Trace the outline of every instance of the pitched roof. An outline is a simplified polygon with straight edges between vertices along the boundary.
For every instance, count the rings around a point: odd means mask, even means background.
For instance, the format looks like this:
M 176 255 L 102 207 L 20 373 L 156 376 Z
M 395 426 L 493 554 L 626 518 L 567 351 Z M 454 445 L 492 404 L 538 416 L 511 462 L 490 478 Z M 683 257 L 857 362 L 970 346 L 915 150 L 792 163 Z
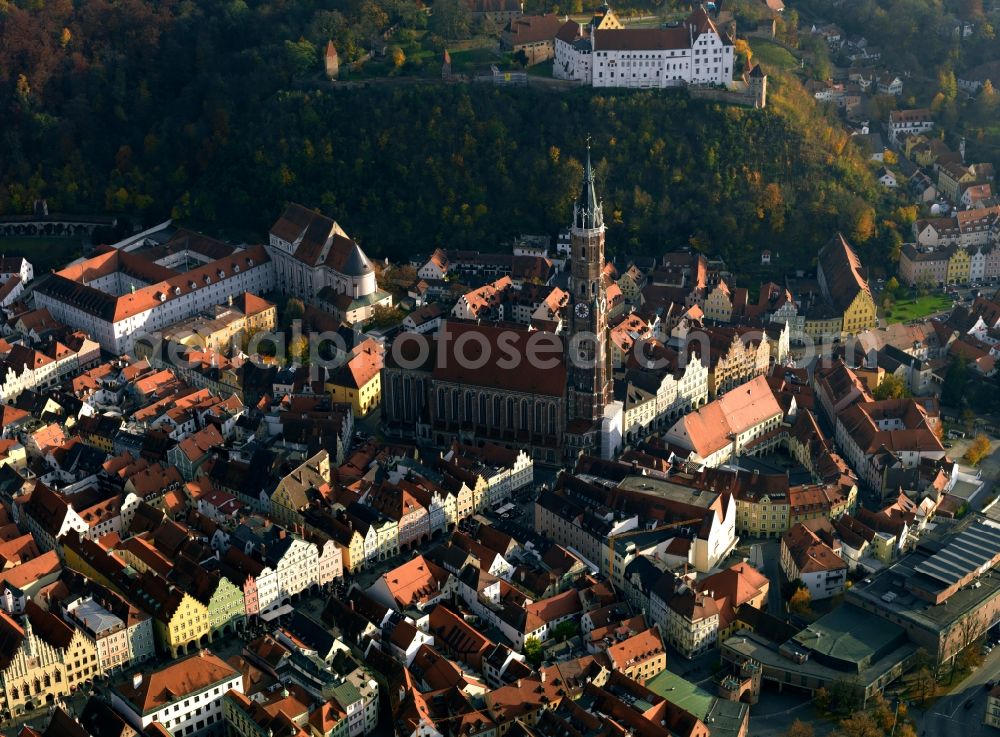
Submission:
M 819 266 L 831 302 L 840 313 L 849 307 L 859 292 L 863 292 L 871 296 L 869 285 L 863 273 L 863 269 L 860 259 L 841 233 L 837 233 L 819 252 Z
M 846 564 L 839 555 L 808 526 L 798 522 L 782 536 L 782 544 L 786 547 L 800 574 L 839 570 L 848 568 Z
M 227 663 L 208 651 L 204 650 L 193 655 L 176 661 L 145 676 L 136 688 L 131 677 L 114 685 L 114 690 L 141 716 L 157 710 L 166 705 L 176 702 L 211 686 L 239 677 L 240 673 Z
M 732 442 L 733 437 L 772 417 L 783 414 L 781 407 L 764 376 L 758 376 L 679 420 L 670 431 L 672 437 L 688 446 L 700 456 L 706 458 Z
M 550 13 L 543 15 L 524 15 L 510 20 L 504 32 L 509 38 L 509 43 L 513 46 L 552 40 L 564 22 L 557 16 Z
M 447 326 L 451 339 L 444 342 L 437 341 L 437 359 L 434 364 L 433 375 L 436 380 L 475 386 L 486 386 L 502 390 L 560 397 L 565 393 L 567 373 L 561 338 L 544 332 L 449 321 Z M 534 366 L 528 357 L 532 355 L 542 358 Z M 475 334 L 482 336 L 483 340 L 461 338 Z M 509 356 L 515 356 L 515 360 L 501 360 Z M 555 363 L 544 369 L 541 364 Z
M 634 664 L 648 659 L 664 652 L 663 642 L 658 630 L 651 627 L 621 642 L 616 643 L 610 647 L 606 651 L 614 669 L 622 670 Z

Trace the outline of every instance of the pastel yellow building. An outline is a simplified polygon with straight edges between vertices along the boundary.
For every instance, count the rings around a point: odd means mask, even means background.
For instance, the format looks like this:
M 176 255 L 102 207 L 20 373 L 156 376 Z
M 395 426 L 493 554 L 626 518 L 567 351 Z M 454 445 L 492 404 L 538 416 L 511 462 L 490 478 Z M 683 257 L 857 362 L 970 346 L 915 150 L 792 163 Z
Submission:
M 345 364 L 335 371 L 326 384 L 326 388 L 334 402 L 350 404 L 356 417 L 364 417 L 379 406 L 381 399 L 382 348 L 373 340 L 367 340 L 353 350 L 353 354 Z
M 817 277 L 824 297 L 842 319 L 841 333 L 845 335 L 853 335 L 875 327 L 876 323 L 876 306 L 859 258 L 842 234 L 838 233 L 820 251 L 818 263 Z
M 138 581 L 137 602 L 154 617 L 154 629 L 162 650 L 170 652 L 172 659 L 210 643 L 210 619 L 208 607 L 189 594 L 180 590 L 155 574 L 145 574 Z
M 364 539 L 357 530 L 343 525 L 333 529 L 334 541 L 341 551 L 343 566 L 346 571 L 352 573 L 363 568 L 365 561 Z
M 946 280 L 950 284 L 966 284 L 970 281 L 971 261 L 968 251 L 965 248 L 958 245 L 954 245 L 949 248 L 950 252 L 948 263 Z

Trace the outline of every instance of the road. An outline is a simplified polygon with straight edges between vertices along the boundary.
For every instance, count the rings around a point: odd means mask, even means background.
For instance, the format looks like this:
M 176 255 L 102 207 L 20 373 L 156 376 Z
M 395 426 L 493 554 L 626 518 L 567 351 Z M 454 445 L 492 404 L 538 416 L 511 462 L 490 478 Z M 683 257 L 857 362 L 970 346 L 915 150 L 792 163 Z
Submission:
M 813 727 L 815 737 L 823 737 L 835 731 L 836 723 L 823 717 L 811 702 L 793 688 L 779 693 L 770 683 L 762 689 L 758 703 L 750 708 L 750 733 L 755 737 L 783 737 L 791 726 L 797 719 L 809 724 Z
M 996 648 L 986 657 L 982 666 L 969 675 L 964 681 L 954 687 L 948 695 L 938 699 L 926 713 L 914 708 L 910 708 L 910 713 L 917 725 L 918 733 L 923 737 L 951 737 L 958 735 L 965 737 L 986 737 L 995 733 L 992 728 L 983 724 L 983 720 L 988 690 L 985 685 L 988 681 L 1000 678 L 1000 648 Z M 972 704 L 966 709 L 967 702 Z
M 770 582 L 768 597 L 768 613 L 779 618 L 783 618 L 785 613 L 781 584 L 782 578 L 780 566 L 780 540 L 774 539 L 767 539 L 752 543 L 750 547 L 750 562 L 754 567 L 763 572 Z

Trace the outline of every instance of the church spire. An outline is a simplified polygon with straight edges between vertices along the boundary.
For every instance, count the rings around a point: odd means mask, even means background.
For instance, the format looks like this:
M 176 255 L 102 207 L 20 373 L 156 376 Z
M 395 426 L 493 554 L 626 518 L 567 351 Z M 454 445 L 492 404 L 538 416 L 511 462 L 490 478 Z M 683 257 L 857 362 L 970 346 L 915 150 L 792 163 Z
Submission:
M 584 180 L 581 195 L 575 209 L 574 226 L 585 229 L 596 229 L 603 226 L 603 216 L 602 207 L 596 195 L 593 169 L 591 161 L 591 153 L 590 136 L 587 136 L 587 154 L 584 172 Z

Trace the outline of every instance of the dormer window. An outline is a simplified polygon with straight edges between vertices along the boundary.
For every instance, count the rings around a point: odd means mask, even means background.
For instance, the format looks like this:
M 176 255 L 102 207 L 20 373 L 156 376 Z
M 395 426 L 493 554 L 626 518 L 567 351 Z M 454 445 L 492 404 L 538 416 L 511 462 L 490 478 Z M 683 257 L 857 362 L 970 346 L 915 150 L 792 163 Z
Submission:
M 175 286 L 173 292 L 174 290 L 174 294 L 179 296 L 181 293 L 181 289 L 179 286 Z

